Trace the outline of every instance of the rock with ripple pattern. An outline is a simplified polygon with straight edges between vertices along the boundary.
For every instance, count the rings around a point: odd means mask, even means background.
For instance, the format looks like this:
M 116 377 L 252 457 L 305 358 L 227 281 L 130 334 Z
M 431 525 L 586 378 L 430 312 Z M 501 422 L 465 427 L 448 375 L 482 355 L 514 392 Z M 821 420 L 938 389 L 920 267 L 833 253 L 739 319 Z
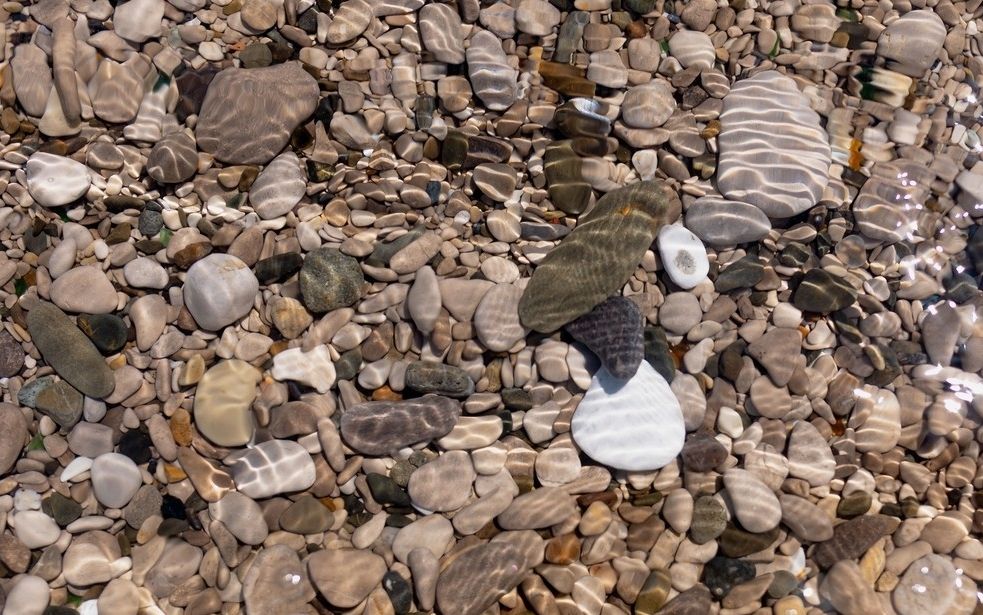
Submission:
M 616 378 L 628 379 L 635 375 L 644 356 L 643 321 L 641 312 L 636 304 L 628 298 L 616 296 L 601 303 L 590 312 L 566 325 L 565 329 L 575 339 L 586 345 L 600 360 L 602 365 Z
M 180 183 L 192 177 L 197 169 L 198 157 L 194 137 L 182 131 L 176 131 L 165 136 L 153 146 L 147 160 L 147 172 L 156 181 L 160 183 Z
M 372 455 L 385 455 L 409 445 L 440 438 L 450 432 L 458 421 L 461 411 L 459 402 L 446 397 L 434 395 L 425 395 L 416 399 L 397 401 L 370 401 L 350 407 L 341 417 L 340 426 L 342 436 L 349 446 L 362 453 Z
M 471 38 L 466 54 L 471 85 L 475 93 L 489 110 L 505 110 L 515 102 L 518 72 L 509 65 L 507 57 L 497 36 L 487 31 L 480 31 Z
M 230 470 L 238 491 L 253 499 L 267 498 L 278 494 L 299 491 L 309 488 L 315 482 L 316 474 L 314 462 L 303 446 L 294 441 L 284 440 L 270 440 L 257 445 L 236 458 L 230 465 Z
M 264 164 L 282 150 L 296 127 L 315 111 L 318 100 L 319 89 L 316 80 L 295 61 L 268 67 L 252 69 L 229 68 L 222 71 L 211 81 L 203 102 L 196 130 L 199 147 L 224 162 L 236 164 Z
M 820 125 L 819 115 L 810 108 L 808 100 L 799 90 L 792 79 L 775 71 L 765 71 L 737 83 L 725 98 L 721 115 L 721 132 L 718 137 L 720 151 L 717 183 L 721 192 L 726 198 L 755 205 L 771 218 L 787 218 L 807 210 L 818 202 L 827 184 L 831 153 L 826 133 Z
M 522 549 L 514 543 L 503 541 L 477 545 L 454 555 L 452 560 L 444 568 L 437 581 L 436 594 L 437 605 L 442 613 L 451 613 L 463 615 L 478 615 L 496 603 L 498 599 L 516 587 L 526 574 L 525 561 Z
M 588 214 L 582 216 L 576 228 L 544 258 L 535 271 L 519 303 L 519 316 L 523 325 L 540 332 L 551 332 L 587 313 L 622 287 L 635 271 L 645 252 L 651 245 L 661 227 L 677 220 L 680 210 L 679 199 L 668 186 L 659 182 L 649 181 L 636 183 L 607 193 Z
M 459 14 L 449 4 L 431 3 L 423 7 L 419 13 L 419 26 L 420 36 L 425 47 L 437 61 L 449 64 L 459 64 L 465 61 L 462 31 L 463 26 Z

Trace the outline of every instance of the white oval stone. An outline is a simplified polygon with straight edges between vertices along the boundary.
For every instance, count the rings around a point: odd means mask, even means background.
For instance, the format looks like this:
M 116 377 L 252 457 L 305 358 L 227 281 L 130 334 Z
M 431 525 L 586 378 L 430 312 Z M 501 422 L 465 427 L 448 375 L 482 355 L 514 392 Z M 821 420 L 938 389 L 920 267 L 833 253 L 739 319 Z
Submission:
M 709 262 L 705 247 L 697 236 L 680 224 L 672 224 L 662 228 L 658 236 L 659 251 L 663 266 L 674 283 L 681 288 L 689 289 L 694 287 L 706 278 L 709 270 Z
M 65 205 L 82 197 L 89 188 L 91 181 L 88 169 L 85 165 L 69 158 L 48 153 L 38 152 L 32 155 L 26 164 L 26 174 L 28 190 L 37 203 L 45 207 L 55 207 Z
M 249 199 L 257 214 L 264 219 L 276 218 L 284 215 L 299 203 L 305 192 L 306 186 L 305 178 L 299 158 L 292 152 L 284 152 L 271 161 L 258 176 L 250 188 Z
M 53 303 L 63 310 L 70 312 L 96 314 L 104 314 L 114 312 L 118 303 L 116 291 L 112 283 L 101 269 L 95 266 L 81 266 L 70 270 L 59 277 L 50 286 L 50 298 Z
M 122 508 L 131 500 L 142 484 L 142 477 L 139 469 L 131 459 L 119 453 L 105 453 L 95 458 L 91 470 L 91 480 L 93 491 L 98 501 L 103 505 L 109 508 Z
M 661 468 L 670 463 L 681 452 L 685 434 L 683 417 L 678 401 L 665 380 L 648 362 L 643 361 L 635 375 L 627 381 L 616 379 L 603 367 L 594 375 L 590 386 L 574 414 L 571 425 L 572 437 L 580 449 L 594 460 L 617 469 L 636 471 L 647 471 Z
M 233 255 L 217 253 L 209 255 L 193 264 L 187 273 L 184 286 L 184 302 L 197 323 L 205 330 L 217 330 L 237 321 L 249 312 L 259 288 L 258 282 L 254 274 L 243 261 Z

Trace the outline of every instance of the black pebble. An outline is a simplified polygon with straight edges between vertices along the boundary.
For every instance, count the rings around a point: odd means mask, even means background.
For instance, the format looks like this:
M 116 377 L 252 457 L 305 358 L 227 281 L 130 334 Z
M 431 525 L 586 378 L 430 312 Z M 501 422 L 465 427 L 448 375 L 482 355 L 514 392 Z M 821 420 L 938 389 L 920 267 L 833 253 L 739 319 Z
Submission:
M 397 573 L 390 571 L 385 574 L 383 578 L 382 585 L 388 596 L 396 614 L 397 615 L 405 615 L 409 613 L 412 601 L 412 591 L 409 584 L 402 576 Z
M 138 430 L 132 430 L 124 433 L 119 442 L 119 453 L 129 458 L 137 465 L 141 465 L 150 461 L 151 457 L 151 440 L 147 435 Z
M 187 515 L 184 503 L 179 499 L 166 493 L 162 498 L 161 511 L 162 516 L 166 519 L 172 519 L 187 520 Z

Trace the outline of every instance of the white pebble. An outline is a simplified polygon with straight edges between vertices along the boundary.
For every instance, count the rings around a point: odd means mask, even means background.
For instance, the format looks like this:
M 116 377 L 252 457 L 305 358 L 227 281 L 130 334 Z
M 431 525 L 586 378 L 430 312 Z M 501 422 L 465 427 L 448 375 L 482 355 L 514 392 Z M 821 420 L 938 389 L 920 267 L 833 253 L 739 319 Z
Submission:
M 709 262 L 705 247 L 698 237 L 681 225 L 673 224 L 665 227 L 659 232 L 658 239 L 659 251 L 663 266 L 669 276 L 676 285 L 684 289 L 691 289 L 705 279 L 709 270 Z

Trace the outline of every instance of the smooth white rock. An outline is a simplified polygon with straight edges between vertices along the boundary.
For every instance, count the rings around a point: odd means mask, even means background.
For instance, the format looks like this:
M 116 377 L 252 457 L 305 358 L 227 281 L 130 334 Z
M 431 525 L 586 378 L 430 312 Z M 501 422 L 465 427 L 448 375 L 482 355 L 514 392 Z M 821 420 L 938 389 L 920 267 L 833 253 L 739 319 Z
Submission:
M 66 238 L 61 241 L 52 251 L 49 257 L 48 264 L 48 271 L 52 279 L 56 279 L 71 269 L 75 263 L 77 250 L 77 245 L 74 239 L 70 238 Z
M 20 511 L 14 516 L 15 528 L 15 534 L 18 540 L 30 549 L 38 549 L 49 546 L 58 540 L 61 530 L 53 518 L 43 512 L 36 510 Z
M 141 43 L 160 34 L 165 10 L 165 3 L 161 0 L 132 0 L 116 7 L 113 18 L 113 24 L 115 33 L 122 38 L 132 42 Z
M 40 577 L 32 575 L 21 575 L 12 585 L 8 586 L 3 614 L 7 613 L 19 615 L 42 615 L 48 605 L 50 598 L 50 589 L 48 583 Z
M 694 287 L 706 278 L 709 270 L 709 262 L 705 247 L 702 242 L 697 236 L 680 224 L 672 224 L 662 228 L 658 236 L 658 245 L 662 264 L 669 276 L 676 285 L 684 289 L 690 289 Z
M 259 284 L 254 274 L 242 260 L 230 254 L 217 253 L 209 255 L 193 264 L 187 273 L 183 290 L 184 302 L 197 323 L 204 329 L 215 331 L 235 322 L 247 314 L 253 306 L 254 299 L 259 289 Z
M 658 470 L 673 461 L 682 449 L 685 435 L 684 421 L 678 401 L 665 380 L 647 361 L 642 361 L 636 374 L 627 381 L 616 379 L 603 367 L 599 369 L 573 417 L 571 427 L 573 438 L 579 448 L 594 460 L 617 469 L 636 471 Z
M 122 508 L 130 501 L 142 484 L 142 477 L 139 469 L 131 459 L 119 453 L 105 453 L 94 460 L 91 469 L 91 480 L 93 491 L 97 500 L 106 507 L 113 508 Z
M 160 264 L 157 260 L 149 257 L 141 257 L 130 261 L 124 266 L 123 271 L 124 276 L 128 284 L 135 288 L 141 288 L 162 289 L 167 286 L 169 279 L 167 272 Z
M 45 207 L 55 207 L 65 205 L 83 197 L 92 182 L 86 166 L 70 158 L 42 152 L 38 152 L 33 154 L 27 162 L 25 170 L 29 192 L 36 202 Z
M 327 346 L 322 344 L 307 352 L 300 348 L 291 348 L 274 355 L 273 362 L 272 376 L 276 379 L 281 381 L 292 380 L 309 386 L 316 389 L 321 394 L 328 392 L 335 382 L 336 372 Z
M 299 159 L 295 153 L 288 151 L 274 158 L 257 177 L 249 190 L 249 199 L 257 214 L 264 219 L 276 218 L 288 214 L 304 195 L 306 187 L 305 175 Z
M 407 294 L 406 301 L 406 307 L 418 330 L 428 335 L 433 329 L 439 316 L 442 304 L 440 291 L 436 274 L 431 266 L 424 266 L 417 271 L 415 280 Z

